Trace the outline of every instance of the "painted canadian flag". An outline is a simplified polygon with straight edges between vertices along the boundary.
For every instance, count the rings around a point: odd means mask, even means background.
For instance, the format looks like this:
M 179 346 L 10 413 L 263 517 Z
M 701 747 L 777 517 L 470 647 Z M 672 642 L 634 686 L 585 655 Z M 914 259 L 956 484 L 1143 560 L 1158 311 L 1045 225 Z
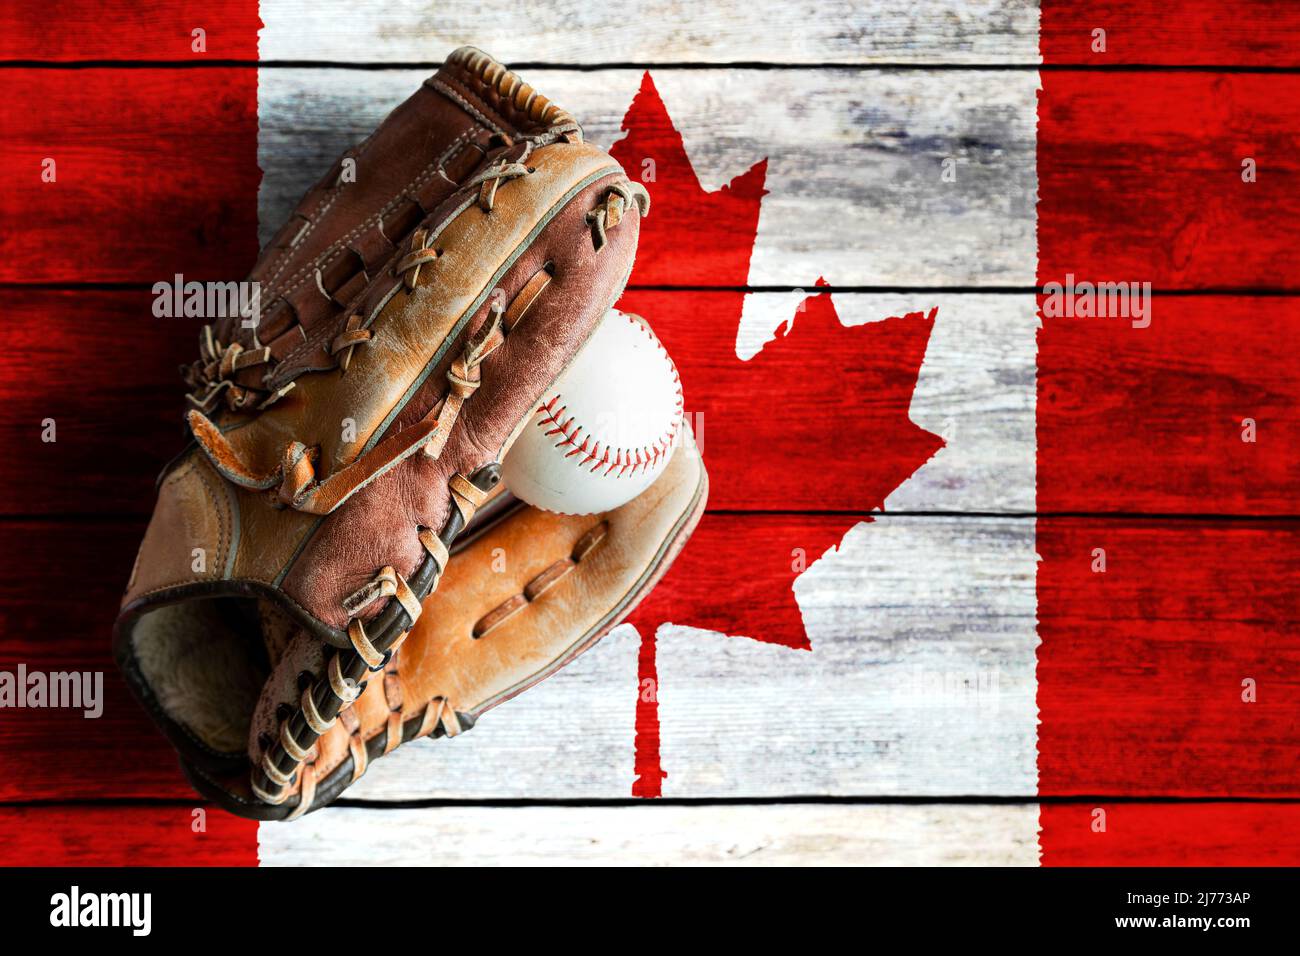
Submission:
M 104 464 L 156 469 L 169 412 L 122 429 L 123 409 L 165 408 L 192 338 L 138 332 L 136 288 L 176 272 L 223 279 L 248 266 L 259 216 L 265 236 L 311 179 L 462 41 L 483 45 L 573 111 L 653 197 L 623 309 L 645 316 L 673 356 L 712 483 L 708 513 L 669 575 L 623 626 L 557 676 L 485 716 L 469 735 L 394 752 L 334 806 L 289 825 L 258 826 L 195 806 L 166 749 L 117 687 L 109 686 L 103 721 L 0 713 L 0 860 L 7 862 L 387 862 L 726 861 L 1077 864 L 1300 864 L 1300 549 L 1295 532 L 1300 466 L 1300 286 L 1298 11 L 1291 5 L 1200 0 L 850 5 L 825 24 L 792 3 L 726 3 L 693 33 L 674 4 L 604 4 L 573 30 L 523 31 L 513 5 L 399 13 L 402 29 L 354 4 L 284 0 L 164 0 L 149 19 L 67 11 L 59 29 L 5 13 L 0 282 L 8 316 L 0 358 L 0 435 L 21 453 L 0 459 L 5 581 L 0 669 L 48 657 L 44 610 L 67 605 L 58 657 L 111 673 L 104 633 L 146 502 Z M 34 422 L 58 420 L 58 440 L 31 451 Z M 68 601 L 68 554 L 77 555 L 85 592 Z M 169 210 L 143 228 L 140 210 Z

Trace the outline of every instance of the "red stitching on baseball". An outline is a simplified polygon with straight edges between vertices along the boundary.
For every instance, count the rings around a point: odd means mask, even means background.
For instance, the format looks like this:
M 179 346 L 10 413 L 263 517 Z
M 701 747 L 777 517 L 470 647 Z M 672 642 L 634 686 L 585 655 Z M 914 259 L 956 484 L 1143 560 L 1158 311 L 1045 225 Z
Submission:
M 680 379 L 675 365 L 657 338 L 652 335 L 644 325 L 629 318 L 656 347 L 667 360 L 672 375 L 676 393 L 676 409 L 671 426 L 657 442 L 632 449 L 617 449 L 612 461 L 609 446 L 601 453 L 599 440 L 592 445 L 590 435 L 579 438 L 585 428 L 575 422 L 575 415 L 561 421 L 567 410 L 567 406 L 556 407 L 562 396 L 557 394 L 536 410 L 542 416 L 536 421 L 547 437 L 562 436 L 553 446 L 558 449 L 569 447 L 573 449 L 564 455 L 566 459 L 583 453 L 587 456 L 576 466 L 585 467 L 594 461 L 589 470 L 594 473 L 606 465 L 605 475 L 618 478 L 635 476 L 641 469 L 653 467 L 671 448 L 680 425 L 684 403 Z

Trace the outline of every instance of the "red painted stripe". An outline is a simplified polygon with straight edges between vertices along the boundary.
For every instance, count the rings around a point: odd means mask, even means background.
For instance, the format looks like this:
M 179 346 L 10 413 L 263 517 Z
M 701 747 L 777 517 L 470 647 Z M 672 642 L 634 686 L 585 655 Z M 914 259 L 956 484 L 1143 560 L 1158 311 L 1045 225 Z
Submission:
M 1048 0 L 1041 4 L 1040 47 L 1045 64 L 1185 64 L 1278 66 L 1300 66 L 1300 6 L 1286 0 L 1169 0 L 1162 2 L 1124 0 Z M 1106 30 L 1106 52 L 1094 51 L 1097 29 Z
M 667 776 L 662 767 L 660 745 L 660 728 L 658 710 L 657 635 L 653 629 L 648 629 L 642 633 L 638 662 L 638 691 L 635 724 L 635 757 L 632 796 L 651 798 L 662 796 L 662 780 Z
M 0 325 L 0 444 L 10 453 L 0 456 L 0 513 L 52 515 L 63 513 L 149 513 L 156 496 L 154 481 L 162 466 L 183 446 L 183 385 L 177 368 L 196 359 L 199 318 L 155 318 L 151 311 L 152 294 L 148 291 L 32 290 L 10 289 L 0 291 L 4 320 Z M 53 419 L 55 442 L 44 441 L 46 419 Z
M 1288 796 L 1300 794 L 1300 647 L 1293 637 L 1300 583 L 1300 543 L 1294 523 L 1041 519 L 1037 522 L 1039 623 L 1040 791 L 1047 795 L 1118 794 L 1141 796 Z M 1095 549 L 1105 549 L 1106 572 L 1093 572 Z M 1254 682 L 1255 703 L 1243 701 L 1246 680 Z
M 0 71 L 0 126 L 5 144 L 0 161 L 0 282 L 169 282 L 177 271 L 192 279 L 239 279 L 251 266 L 257 251 L 257 71 L 255 69 L 16 69 Z M 142 316 L 139 323 L 121 329 L 122 337 L 149 334 L 152 316 Z M 55 182 L 42 180 L 52 159 Z
M 1293 866 L 1300 857 L 1300 805 L 1289 803 L 1214 803 L 1192 804 L 1145 803 L 1110 803 L 1102 802 L 1042 806 L 1040 818 L 1044 866 Z M 1096 810 L 1104 810 L 1105 832 L 1094 829 L 1099 819 Z
M 1293 146 L 1294 131 L 1300 124 L 1300 76 L 1267 74 L 1048 72 L 1042 74 L 1039 104 L 1039 274 L 1042 282 L 1063 281 L 1069 271 L 1094 280 L 1149 281 L 1159 288 L 1300 288 L 1300 161 Z M 1257 181 L 1242 182 L 1243 160 L 1255 160 Z
M 1295 796 L 1300 789 L 1300 653 L 1291 637 L 1300 608 L 1300 549 L 1293 521 L 1119 518 L 1038 520 L 1040 790 L 1050 795 L 1185 796 Z M 1297 77 L 1266 74 L 1044 71 L 1039 107 L 1039 281 L 1148 281 L 1163 289 L 1296 287 L 1297 164 L 1290 145 L 1300 112 Z M 1084 318 L 1044 315 L 1039 339 L 1038 502 L 1039 510 L 1270 515 L 1293 513 L 1300 466 L 1300 362 L 1289 348 L 1300 314 L 1293 299 L 1156 296 L 1149 328 L 1135 328 L 1131 317 Z M 1047 805 L 1042 812 L 1044 862 L 1083 864 L 1298 863 L 1294 806 L 1273 804 L 1131 805 L 1110 806 L 1108 831 L 1094 834 L 1088 807 Z M 1109 36 L 1133 38 L 1132 62 L 1258 62 L 1289 28 L 1290 16 L 1250 16 L 1276 7 L 1141 2 L 1107 6 Z M 1043 6 L 1045 63 L 1067 61 L 1057 40 L 1092 29 L 1098 5 L 1050 1 Z M 1243 182 L 1241 161 L 1250 156 L 1258 165 L 1258 182 Z M 1156 40 L 1182 32 L 1189 42 L 1161 51 Z M 1256 442 L 1242 442 L 1245 418 L 1257 421 Z M 1237 20 L 1227 33 L 1217 29 L 1229 15 Z
M 109 0 L 89 4 L 83 0 L 44 0 L 39 4 L 12 2 L 0 7 L 0 59 L 55 61 L 86 60 L 188 60 L 198 62 L 208 59 L 256 59 L 258 54 L 258 32 L 262 25 L 257 4 L 246 0 L 152 0 L 147 4 Z M 203 29 L 205 52 L 195 51 L 194 29 Z
M 1286 344 L 1300 336 L 1300 297 L 1194 297 L 1156 296 L 1149 328 L 1136 329 L 1126 320 L 1045 319 L 1040 341 L 1038 461 L 1040 511 L 1070 511 L 1274 514 L 1300 513 L 1296 492 L 1300 471 L 1300 361 Z M 1248 419 L 1255 422 L 1253 443 L 1242 440 L 1249 435 Z
M 79 805 L 71 806 L 0 807 L 0 866 L 257 866 L 257 823 L 200 804 L 196 799 L 194 805 L 150 806 Z
M 191 798 L 169 749 L 125 692 L 110 661 L 109 632 L 141 527 L 79 521 L 72 514 L 151 506 L 150 475 L 180 441 L 179 419 L 171 430 L 160 419 L 179 415 L 181 390 L 167 366 L 194 350 L 193 329 L 151 316 L 147 294 L 9 291 L 0 294 L 5 321 L 0 342 L 0 433 L 8 453 L 0 470 L 2 511 L 70 517 L 0 524 L 0 669 L 98 672 L 103 677 L 103 716 L 88 720 L 79 710 L 5 708 L 0 715 L 0 799 L 17 802 L 149 797 Z M 257 75 L 254 69 L 20 69 L 0 70 L 0 282 L 168 282 L 176 271 L 191 279 L 239 279 L 255 258 L 257 211 Z M 254 864 L 257 825 L 209 810 L 204 833 L 195 833 L 188 805 L 0 806 L 0 862 L 8 864 Z M 219 0 L 215 6 L 163 1 L 148 8 L 75 4 L 8 5 L 0 16 L 0 57 L 12 59 L 190 59 L 190 28 L 207 29 L 207 57 L 255 59 L 259 16 L 253 0 Z M 55 419 L 57 442 L 41 442 L 42 420 Z

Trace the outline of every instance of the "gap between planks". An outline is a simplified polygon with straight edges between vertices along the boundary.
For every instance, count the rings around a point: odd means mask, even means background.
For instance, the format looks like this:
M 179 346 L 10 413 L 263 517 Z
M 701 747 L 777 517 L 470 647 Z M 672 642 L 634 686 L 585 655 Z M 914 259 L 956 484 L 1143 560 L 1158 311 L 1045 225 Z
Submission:
M 1102 74 L 1116 73 L 1271 74 L 1300 74 L 1300 66 L 1280 65 L 1122 63 L 1100 64 L 1052 64 L 1021 62 L 987 63 L 911 63 L 903 61 L 864 63 L 829 61 L 814 63 L 757 60 L 721 62 L 697 61 L 610 61 L 594 63 L 536 62 L 521 61 L 508 64 L 515 72 L 565 71 L 589 73 L 624 70 L 652 70 L 658 72 L 749 70 L 760 71 L 800 70 L 805 71 L 909 72 L 1013 72 Z M 82 70 L 87 69 L 167 69 L 190 70 L 217 69 L 325 69 L 367 72 L 418 70 L 435 71 L 443 65 L 443 61 L 370 61 L 211 59 L 202 61 L 167 59 L 126 60 L 104 59 L 69 60 L 12 59 L 0 61 L 0 69 Z

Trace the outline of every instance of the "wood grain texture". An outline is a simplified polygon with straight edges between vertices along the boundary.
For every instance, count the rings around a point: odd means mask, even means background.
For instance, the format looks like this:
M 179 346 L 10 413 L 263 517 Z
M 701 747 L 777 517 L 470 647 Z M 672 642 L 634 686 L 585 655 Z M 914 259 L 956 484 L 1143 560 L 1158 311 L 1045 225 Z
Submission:
M 197 358 L 200 319 L 160 319 L 152 315 L 149 291 L 56 290 L 0 289 L 0 307 L 9 319 L 0 330 L 0 441 L 11 452 L 0 458 L 0 514 L 150 513 L 155 499 L 155 479 L 164 464 L 184 447 L 183 385 L 177 368 Z M 43 441 L 45 419 L 54 419 L 55 442 Z
M 674 629 L 663 637 L 660 685 L 673 704 L 664 708 L 669 784 L 677 795 L 846 793 L 851 795 L 991 793 L 1032 796 L 1033 522 L 1021 519 L 933 519 L 880 516 L 851 530 L 836 553 L 813 552 L 792 596 L 739 579 L 732 564 L 706 559 L 693 566 L 688 585 L 663 590 Z M 67 710 L 5 710 L 0 715 L 0 800 L 175 796 L 187 793 L 168 748 L 123 688 L 109 659 L 109 630 L 141 528 L 134 522 L 82 524 L 12 521 L 0 524 L 0 552 L 27 554 L 28 574 L 0 582 L 0 669 L 103 670 L 107 701 L 103 716 L 92 721 Z M 623 630 L 539 687 L 483 717 L 473 732 L 453 741 L 419 742 L 376 764 L 355 793 L 370 799 L 627 796 L 632 782 L 633 711 L 638 694 L 635 639 Z M 787 558 L 793 544 L 789 520 L 706 514 L 696 540 L 700 549 L 744 535 Z M 705 625 L 789 644 L 792 636 L 763 632 L 761 623 L 785 618 L 781 605 L 797 599 L 807 626 L 811 652 L 682 630 Z M 842 518 L 800 518 L 801 535 L 836 539 L 855 522 Z M 66 600 L 70 585 L 62 556 L 71 554 L 95 573 L 77 581 L 77 600 Z M 783 729 L 771 716 L 793 707 L 815 719 Z M 53 608 L 61 614 L 58 641 L 44 638 Z
M 1039 779 L 1043 795 L 1178 796 L 1295 797 L 1300 783 L 1300 685 L 1294 631 L 1299 560 L 1294 520 L 1067 521 L 1039 518 Z M 1146 282 L 1158 289 L 1287 290 L 1295 288 L 1297 78 L 1293 74 L 1219 70 L 1106 73 L 1054 69 L 1044 72 L 1039 114 L 1039 279 Z M 1300 471 L 1293 445 L 1297 367 L 1288 347 L 1296 317 L 1290 300 L 1156 296 L 1146 330 L 1121 315 L 1097 320 L 1045 317 L 1039 352 L 1039 506 L 1045 510 L 1090 501 L 1132 511 L 1273 515 L 1295 513 L 1294 491 Z M 1108 807 L 1106 834 L 1093 834 L 1087 811 L 1044 809 L 1043 847 L 1049 860 L 1116 864 L 1296 862 L 1291 808 L 1245 804 Z M 1114 48 L 1167 63 L 1182 51 L 1156 50 L 1163 33 L 1142 27 L 1179 20 L 1206 35 L 1190 58 L 1217 57 L 1246 37 L 1260 37 L 1257 53 L 1263 60 L 1296 16 L 1277 5 L 1135 4 L 1117 16 Z M 1097 26 L 1094 4 L 1050 6 L 1044 20 L 1072 20 L 1080 36 Z M 1267 444 L 1242 442 L 1244 418 L 1268 422 Z M 1057 66 L 1056 49 L 1045 43 L 1047 64 Z
M 895 517 L 857 525 L 836 549 L 812 564 L 794 585 L 811 648 L 799 650 L 691 631 L 686 614 L 659 636 L 657 659 L 665 797 L 764 796 L 799 794 L 1005 794 L 1031 796 L 1035 791 L 1035 559 L 1032 522 L 1011 520 L 931 520 Z
M 885 498 L 885 511 L 1032 512 L 1035 507 L 1035 333 L 1039 323 L 1033 295 L 905 293 L 901 294 L 833 293 L 830 298 L 841 324 L 853 328 L 903 314 L 936 312 L 908 412 L 911 422 L 942 439 L 944 446 Z M 748 362 L 768 348 L 779 351 L 774 337 L 810 319 L 796 311 L 801 293 L 746 293 L 736 339 L 736 355 Z M 864 393 L 820 410 L 832 412 L 834 423 L 822 422 L 823 433 L 848 434 L 851 420 L 872 415 L 877 397 Z M 799 398 L 802 355 L 786 356 L 791 396 Z M 816 509 L 821 491 L 813 484 L 786 497 Z M 836 355 L 847 364 L 863 359 L 847 338 Z M 864 474 L 872 466 L 857 450 Z M 688 339 L 683 350 L 689 353 L 696 343 Z M 705 421 L 705 442 L 713 432 Z M 702 305 L 710 300 L 695 293 Z M 695 408 L 688 394 L 688 411 Z
M 1166 866 L 1235 867 L 1296 866 L 1300 861 L 1300 805 L 1293 803 L 1233 803 L 1211 802 L 1170 803 L 1114 802 L 1103 799 L 1074 803 L 1043 803 L 1040 817 L 1043 866 Z M 1105 833 L 1094 830 L 1098 809 L 1105 812 Z
M 251 59 L 256 58 L 259 22 L 257 0 L 153 0 L 146 5 L 110 0 L 92 5 L 76 0 L 47 0 L 38 6 L 13 2 L 0 7 L 0 58 L 43 61 L 118 60 L 203 61 L 207 59 Z M 194 51 L 192 31 L 203 28 L 206 52 Z
M 81 710 L 4 708 L 0 714 L 0 801 L 79 800 L 127 797 L 186 797 L 191 791 L 182 778 L 173 752 L 128 692 L 111 658 L 110 631 L 145 522 L 7 521 L 0 524 L 0 553 L 8 557 L 8 571 L 0 577 L 0 669 L 14 674 L 19 664 L 45 672 L 88 672 L 101 675 L 104 695 L 102 716 L 88 720 Z
M 639 637 L 631 627 L 618 627 L 597 645 L 548 680 L 484 715 L 469 733 L 450 739 L 411 742 L 375 763 L 365 777 L 345 793 L 349 799 L 386 800 L 455 799 L 625 799 L 631 791 Z
M 1300 48 L 1295 41 L 1300 31 L 1300 9 L 1285 0 L 1168 0 L 1156 4 L 1125 0 L 1047 0 L 1042 5 L 1040 46 L 1044 63 L 1077 64 L 1101 69 L 1118 64 L 1151 64 L 1219 66 L 1295 66 L 1300 64 Z M 1093 51 L 1093 30 L 1106 30 L 1106 51 Z
M 1038 402 L 1039 502 L 1044 511 L 1291 515 L 1300 510 L 1295 491 L 1300 485 L 1300 357 L 1286 345 L 1300 336 L 1300 303 L 1294 297 L 1156 296 L 1149 328 L 1135 328 L 1125 318 L 1047 318 L 1039 335 L 1039 391 Z
M 1035 791 L 1034 722 L 1034 559 L 1032 523 L 1022 520 L 883 518 L 852 528 L 836 552 L 809 555 L 810 567 L 794 586 L 812 649 L 792 649 L 788 635 L 752 630 L 751 623 L 779 621 L 781 595 L 738 579 L 731 564 L 707 560 L 692 568 L 689 589 L 666 583 L 667 621 L 658 636 L 658 678 L 665 796 L 690 798 L 817 795 L 1033 795 Z M 629 796 L 632 782 L 631 715 L 637 696 L 635 639 L 628 629 L 614 635 L 550 681 L 483 717 L 472 733 L 452 741 L 404 748 L 378 765 L 348 795 L 374 800 L 414 800 L 436 797 L 496 798 Z M 707 517 L 693 545 L 706 549 L 715 537 L 738 534 L 739 518 Z M 788 554 L 792 539 L 772 534 L 756 544 Z M 733 637 L 701 631 L 730 621 Z
M 1036 364 L 1032 338 L 1039 321 L 1030 295 L 848 296 L 841 294 L 834 297 L 840 317 L 849 325 L 872 314 L 896 315 L 925 304 L 938 310 L 911 405 L 910 420 L 943 439 L 944 447 L 885 500 L 885 511 L 954 511 L 1033 512 L 1036 507 Z M 766 297 L 750 295 L 748 302 Z
M 1041 643 L 1038 660 L 1040 793 L 1053 795 L 1104 794 L 1199 796 L 1300 796 L 1300 650 L 1293 636 L 1300 603 L 1300 545 L 1294 521 L 1169 522 L 1043 519 L 1036 522 L 1041 560 L 1038 585 Z M 1105 550 L 1106 572 L 1093 571 L 1098 547 Z
M 1156 289 L 1297 289 L 1300 207 L 1300 164 L 1293 148 L 1293 131 L 1300 122 L 1300 77 L 1292 74 L 1134 73 L 1044 72 L 1039 145 L 1039 282 L 1064 282 L 1068 272 L 1089 280 L 1152 282 Z M 1243 160 L 1255 160 L 1256 181 L 1243 181 Z
M 156 473 L 184 444 L 182 413 L 183 387 L 176 368 L 196 357 L 199 319 L 156 319 L 148 291 L 59 291 L 10 289 L 0 291 L 0 304 L 10 319 L 0 332 L 0 440 L 16 453 L 0 458 L 0 513 L 30 515 L 82 514 L 94 512 L 146 514 L 152 509 Z M 1034 307 L 1032 298 L 991 295 L 888 295 L 837 293 L 832 298 L 840 320 L 850 328 L 916 309 L 938 309 L 911 409 L 911 419 L 947 444 L 886 502 L 894 510 L 1028 511 L 1033 505 Z M 778 326 L 802 318 L 795 312 L 802 299 L 782 293 L 753 293 L 746 297 L 746 312 L 735 335 L 735 357 L 748 360 L 770 344 Z M 723 313 L 716 293 L 673 292 L 660 294 L 691 303 L 670 313 L 696 310 L 716 318 Z M 870 394 L 839 410 L 841 417 L 867 420 L 878 411 Z M 703 342 L 703 327 L 687 329 L 682 348 L 693 353 Z M 787 353 L 776 360 L 790 365 L 791 385 L 799 379 L 801 356 Z M 56 420 L 57 442 L 41 442 L 42 420 Z M 804 505 L 812 506 L 815 487 L 805 486 Z M 756 496 L 765 492 L 761 482 L 751 489 Z M 659 313 L 645 310 L 653 324 Z
M 46 806 L 0 807 L 0 866 L 247 866 L 256 864 L 256 822 L 239 818 L 212 807 L 204 807 L 195 799 L 194 804 L 144 805 L 75 804 Z
M 688 632 L 693 623 L 738 622 L 734 632 L 775 640 L 744 622 L 778 619 L 782 594 L 748 588 L 726 561 L 694 564 L 688 589 L 666 588 L 663 599 L 680 610 L 661 639 L 659 671 L 667 793 L 678 795 L 986 793 L 1033 795 L 1034 547 L 1050 562 L 1049 607 L 1094 607 L 1091 618 L 1055 616 L 1041 625 L 1057 650 L 1040 652 L 1040 670 L 1051 667 L 1054 686 L 1076 689 L 1090 706 L 1056 695 L 1050 730 L 1062 739 L 1054 752 L 1074 755 L 1042 784 L 1053 792 L 1124 792 L 1135 784 L 1128 763 L 1161 768 L 1139 778 L 1155 792 L 1293 793 L 1294 782 L 1276 761 L 1294 760 L 1296 690 L 1284 635 L 1294 614 L 1290 525 L 1040 519 L 1036 546 L 1030 519 L 881 517 L 852 529 L 837 550 L 815 562 L 794 587 L 812 651 Z M 117 682 L 108 657 L 108 629 L 140 529 L 138 525 L 9 523 L 0 526 L 4 552 L 24 554 L 28 574 L 4 580 L 0 666 L 104 671 L 109 703 L 98 721 L 53 710 L 6 711 L 0 721 L 6 799 L 184 794 L 185 788 L 163 743 Z M 360 791 L 376 799 L 465 794 L 507 796 L 535 793 L 608 796 L 619 789 L 618 765 L 624 762 L 629 786 L 631 724 L 614 726 L 635 702 L 632 655 L 615 639 L 543 686 L 485 717 L 480 728 L 449 746 L 418 745 L 377 766 Z M 697 535 L 701 547 L 740 536 L 753 517 L 710 515 Z M 65 554 L 97 572 L 77 581 L 77 601 L 69 602 Z M 1110 569 L 1102 582 L 1088 568 L 1097 544 L 1108 546 Z M 833 535 L 842 519 L 800 519 L 812 535 Z M 1243 676 L 1259 681 L 1260 703 L 1246 706 L 1239 698 Z M 1238 767 L 1236 775 L 1196 775 L 1212 758 Z M 570 704 L 591 715 L 598 730 L 562 716 Z M 59 641 L 42 640 L 53 607 L 60 612 Z M 1191 556 L 1196 575 L 1179 577 L 1175 556 Z M 785 535 L 768 543 L 788 555 L 792 540 Z M 792 711 L 807 721 L 773 720 Z
M 1037 808 L 1033 805 L 890 806 L 850 805 L 679 806 L 649 803 L 637 806 L 564 808 L 559 807 L 395 809 L 328 808 L 289 825 L 266 825 L 259 829 L 259 861 L 262 866 L 301 865 L 562 865 L 641 866 L 674 865 L 729 866 L 900 865 L 1036 865 Z
M 715 191 L 766 158 L 766 189 L 748 281 L 751 285 L 812 287 L 821 276 L 834 286 L 1028 286 L 1034 284 L 1035 112 L 1038 78 L 1033 72 L 925 72 L 886 70 L 758 70 L 650 72 L 704 190 Z M 395 106 L 414 90 L 431 70 L 356 71 L 277 68 L 261 74 L 259 159 L 264 175 L 259 203 L 262 239 L 266 240 L 307 188 L 342 151 L 362 139 Z M 556 70 L 525 77 L 580 118 L 591 140 L 606 147 L 621 138 L 623 118 L 643 78 L 640 70 L 603 70 L 596 73 Z M 942 182 L 943 160 L 955 160 L 956 182 Z
M 96 69 L 0 69 L 0 126 L 6 146 L 0 157 L 0 176 L 7 185 L 0 203 L 0 281 L 21 283 L 156 282 L 183 272 L 188 279 L 241 279 L 256 257 L 257 121 L 257 73 L 248 69 Z M 46 160 L 54 160 L 55 182 L 42 180 Z
M 518 7 L 498 0 L 470 7 L 402 0 L 375 11 L 333 0 L 322 5 L 293 0 L 263 6 L 266 26 L 259 49 L 262 59 L 355 62 L 437 62 L 441 51 L 469 42 L 508 62 L 572 65 L 619 62 L 659 64 L 763 61 L 814 66 L 825 63 L 904 63 L 922 66 L 973 64 L 1032 66 L 1043 60 L 1098 69 L 1124 64 L 1193 64 L 1213 66 L 1296 66 L 1300 17 L 1293 4 L 1271 0 L 1248 0 L 1228 5 L 1219 0 L 1174 0 L 1159 5 L 1106 0 L 1042 4 L 1019 0 L 945 0 L 910 5 L 888 0 L 852 0 L 843 3 L 715 2 L 702 9 L 676 0 L 614 0 L 594 7 L 574 0 L 554 0 L 531 8 L 526 29 L 521 29 Z M 1094 29 L 1107 30 L 1106 52 L 1093 51 Z
M 352 62 L 439 62 L 446 52 L 468 42 L 505 61 L 573 65 L 616 62 L 651 63 L 766 61 L 815 65 L 828 62 L 989 63 L 1037 63 L 1037 4 L 1024 0 L 934 0 L 921 5 L 907 5 L 887 0 L 849 0 L 835 3 L 722 0 L 702 6 L 675 0 L 616 0 L 595 5 L 575 0 L 551 0 L 521 9 L 518 4 L 493 0 L 473 6 L 400 0 L 375 9 L 332 0 L 320 4 L 293 0 L 263 6 L 264 31 L 259 49 L 262 59 Z
M 190 793 L 171 750 L 129 694 L 111 659 L 110 630 L 142 526 L 136 523 L 95 523 L 88 534 L 85 525 L 70 523 L 0 522 L 0 554 L 26 554 L 23 575 L 0 577 L 0 670 L 15 672 L 21 662 L 30 670 L 102 673 L 105 697 L 102 717 L 87 720 L 78 709 L 0 709 L 0 801 L 151 797 L 183 798 Z M 531 693 L 484 718 L 474 732 L 454 741 L 420 741 L 378 764 L 357 792 L 364 793 L 371 779 L 387 776 L 390 765 L 399 780 L 403 762 L 415 764 L 406 781 L 420 797 L 435 792 L 450 796 L 626 796 L 631 781 L 633 718 L 636 696 L 636 638 L 625 630 Z M 71 556 L 88 572 L 84 580 L 69 581 L 64 556 Z M 58 639 L 49 639 L 49 617 L 59 615 Z
M 583 118 L 596 143 L 617 142 L 641 69 L 567 70 L 590 62 L 648 64 L 704 189 L 717 190 L 766 159 L 764 199 L 748 286 L 1024 286 L 1075 271 L 1178 288 L 1294 286 L 1294 216 L 1293 77 L 1229 74 L 1044 74 L 1061 139 L 1047 141 L 1045 269 L 1035 276 L 1035 71 L 928 70 L 929 65 L 1033 65 L 1036 5 L 1013 0 L 960 4 L 845 3 L 830 16 L 824 5 L 549 3 L 521 30 L 517 5 L 452 10 L 401 0 L 380 10 L 268 2 L 263 59 L 395 63 L 393 71 L 287 68 L 260 71 L 263 239 L 340 150 L 361 138 L 455 46 L 470 41 L 509 61 L 543 63 L 525 77 Z M 1032 799 L 1041 770 L 1045 792 L 1294 794 L 1297 684 L 1290 644 L 1296 563 L 1290 523 L 1038 520 L 999 518 L 712 515 L 697 538 L 708 548 L 739 539 L 789 551 L 792 521 L 838 545 L 794 583 L 809 650 L 747 622 L 784 619 L 792 595 L 766 592 L 726 560 L 691 564 L 692 581 L 663 590 L 681 609 L 657 640 L 665 794 L 682 798 L 998 794 Z M 1293 298 L 1158 301 L 1157 328 L 1146 341 L 1070 329 L 1040 386 L 1036 373 L 1034 304 L 1025 296 L 834 294 L 846 325 L 939 306 L 910 418 L 948 443 L 887 499 L 887 508 L 948 511 L 1125 510 L 1293 512 L 1295 374 L 1269 350 L 1292 333 Z M 212 85 L 246 88 L 259 74 L 234 70 L 7 72 L 3 126 L 16 144 L 1 170 L 15 187 L 0 204 L 0 248 L 15 280 L 152 282 L 182 268 L 190 277 L 237 277 L 251 259 L 249 114 Z M 264 862 L 359 862 L 344 846 L 373 845 L 365 861 L 596 863 L 1036 862 L 1036 806 L 343 807 L 262 832 Z M 126 297 L 7 296 L 0 437 L 22 452 L 0 464 L 0 514 L 147 509 L 149 476 L 175 445 L 169 414 L 121 420 L 123 408 L 172 409 L 174 353 L 190 358 L 193 330 L 142 338 Z M 0 524 L 0 543 L 23 569 L 0 584 L 0 664 L 105 670 L 109 706 L 100 721 L 48 710 L 0 713 L 0 800 L 178 796 L 188 792 L 161 743 L 107 665 L 107 628 L 141 528 L 136 522 L 17 521 Z M 630 781 L 636 640 L 626 629 L 541 687 L 489 715 L 465 738 L 402 748 L 348 795 L 372 799 L 625 796 Z M 1172 0 L 1155 16 L 1141 5 L 1088 0 L 1044 15 L 1044 48 L 1058 64 L 1177 63 L 1296 65 L 1298 18 L 1288 6 L 1257 0 L 1224 17 L 1210 0 Z M 1295 862 L 1291 805 L 1120 805 L 1110 811 L 1113 842 L 1101 852 L 1084 804 L 1044 810 L 1048 862 Z M 0 829 L 20 856 L 46 852 L 20 834 L 54 833 L 54 862 L 165 861 L 214 853 L 190 838 L 188 808 L 53 806 L 0 811 Z M 73 16 L 59 35 L 0 27 L 7 56 L 182 58 L 190 9 L 180 0 L 145 12 L 146 31 L 101 30 Z M 789 318 L 792 293 L 747 294 L 736 349 L 747 359 Z M 1051 428 L 1046 500 L 1035 501 L 1035 408 Z M 61 192 L 38 192 L 29 180 L 50 142 L 60 146 Z M 215 56 L 248 58 L 247 34 L 225 41 L 226 5 L 211 11 Z M 1046 558 L 1044 647 L 1036 648 L 1035 552 Z M 1235 446 L 1233 423 L 1244 407 L 1261 419 L 1261 446 Z M 814 69 L 663 69 L 652 65 L 771 61 Z M 1034 766 L 1037 703 L 1042 703 L 1056 760 Z M 13 239 L 15 223 L 49 222 L 49 242 Z M 1057 694 L 1034 701 L 1035 650 Z M 38 444 L 44 409 L 60 421 L 60 445 Z M 1109 30 L 1107 59 L 1086 49 L 1093 23 Z M 1086 569 L 1099 540 L 1113 563 L 1104 579 Z M 39 93 L 64 124 L 16 105 Z M 1260 161 L 1260 183 L 1240 183 L 1241 156 Z M 1259 703 L 1240 702 L 1241 675 L 1260 680 Z M 46 640 L 52 608 L 60 611 L 59 641 Z M 756 638 L 726 637 L 690 626 L 698 622 Z M 956 183 L 939 178 L 946 158 L 957 160 Z

